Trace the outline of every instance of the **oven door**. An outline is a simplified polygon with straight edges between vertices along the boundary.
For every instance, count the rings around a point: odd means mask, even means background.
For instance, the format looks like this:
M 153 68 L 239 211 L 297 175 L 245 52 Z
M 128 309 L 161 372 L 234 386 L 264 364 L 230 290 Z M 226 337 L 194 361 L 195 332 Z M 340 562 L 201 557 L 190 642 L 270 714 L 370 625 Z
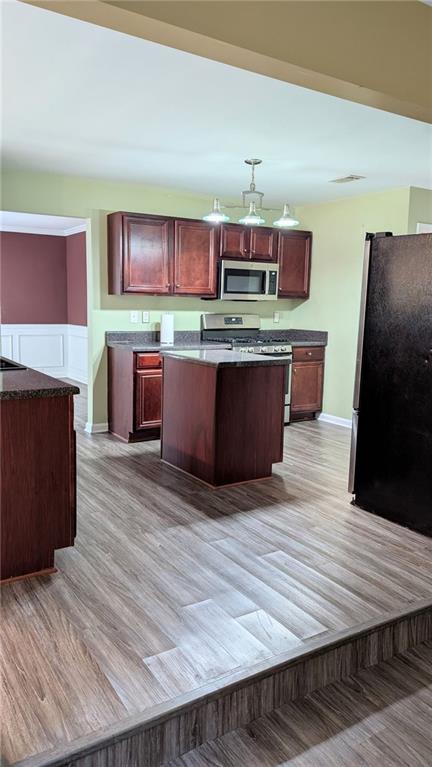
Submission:
M 269 265 L 265 263 L 222 260 L 220 270 L 220 298 L 224 300 L 275 300 L 277 296 L 278 266 L 274 264 Z

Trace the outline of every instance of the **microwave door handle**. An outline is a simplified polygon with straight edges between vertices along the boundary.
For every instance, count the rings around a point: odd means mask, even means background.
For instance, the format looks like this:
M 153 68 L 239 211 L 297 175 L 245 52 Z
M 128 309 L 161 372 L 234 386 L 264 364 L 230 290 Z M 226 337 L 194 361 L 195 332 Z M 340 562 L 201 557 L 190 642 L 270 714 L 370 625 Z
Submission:
M 269 295 L 270 279 L 270 271 L 267 269 L 266 268 L 265 275 L 265 286 L 264 295 Z

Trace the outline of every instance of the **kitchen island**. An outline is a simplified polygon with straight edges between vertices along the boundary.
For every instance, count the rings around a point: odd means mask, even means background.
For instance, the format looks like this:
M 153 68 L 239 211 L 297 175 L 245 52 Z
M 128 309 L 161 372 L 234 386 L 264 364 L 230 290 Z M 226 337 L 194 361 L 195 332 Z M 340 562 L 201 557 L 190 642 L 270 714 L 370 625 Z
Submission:
M 285 378 L 287 365 L 286 360 L 232 350 L 216 350 L 163 352 L 163 380 L 161 454 L 162 460 L 214 487 L 218 487 L 271 477 L 273 463 L 282 461 Z
M 73 395 L 80 393 L 77 387 L 33 370 L 15 364 L 2 358 L 2 369 L 0 373 L 0 450 L 1 562 L 1 581 L 54 572 L 54 553 L 56 549 L 73 545 L 76 529 L 75 433 L 73 426 Z

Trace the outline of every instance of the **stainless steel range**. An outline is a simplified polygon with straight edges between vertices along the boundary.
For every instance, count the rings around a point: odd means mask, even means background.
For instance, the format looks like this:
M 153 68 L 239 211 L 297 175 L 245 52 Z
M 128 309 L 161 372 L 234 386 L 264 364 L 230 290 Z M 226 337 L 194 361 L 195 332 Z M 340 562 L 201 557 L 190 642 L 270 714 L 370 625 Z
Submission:
M 201 319 L 201 340 L 207 343 L 211 342 L 228 344 L 238 351 L 286 358 L 285 401 L 284 422 L 289 424 L 290 418 L 292 349 L 290 344 L 279 339 L 263 337 L 260 331 L 260 316 L 251 314 L 240 315 L 228 314 L 202 314 Z

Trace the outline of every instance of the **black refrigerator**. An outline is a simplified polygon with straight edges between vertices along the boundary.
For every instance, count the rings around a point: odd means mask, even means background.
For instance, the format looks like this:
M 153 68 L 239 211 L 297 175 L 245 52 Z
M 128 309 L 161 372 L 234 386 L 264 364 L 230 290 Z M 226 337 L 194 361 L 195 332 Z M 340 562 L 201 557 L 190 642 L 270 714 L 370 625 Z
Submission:
M 426 534 L 432 535 L 432 234 L 393 236 L 389 233 L 366 236 L 354 401 L 349 488 L 354 505 Z

